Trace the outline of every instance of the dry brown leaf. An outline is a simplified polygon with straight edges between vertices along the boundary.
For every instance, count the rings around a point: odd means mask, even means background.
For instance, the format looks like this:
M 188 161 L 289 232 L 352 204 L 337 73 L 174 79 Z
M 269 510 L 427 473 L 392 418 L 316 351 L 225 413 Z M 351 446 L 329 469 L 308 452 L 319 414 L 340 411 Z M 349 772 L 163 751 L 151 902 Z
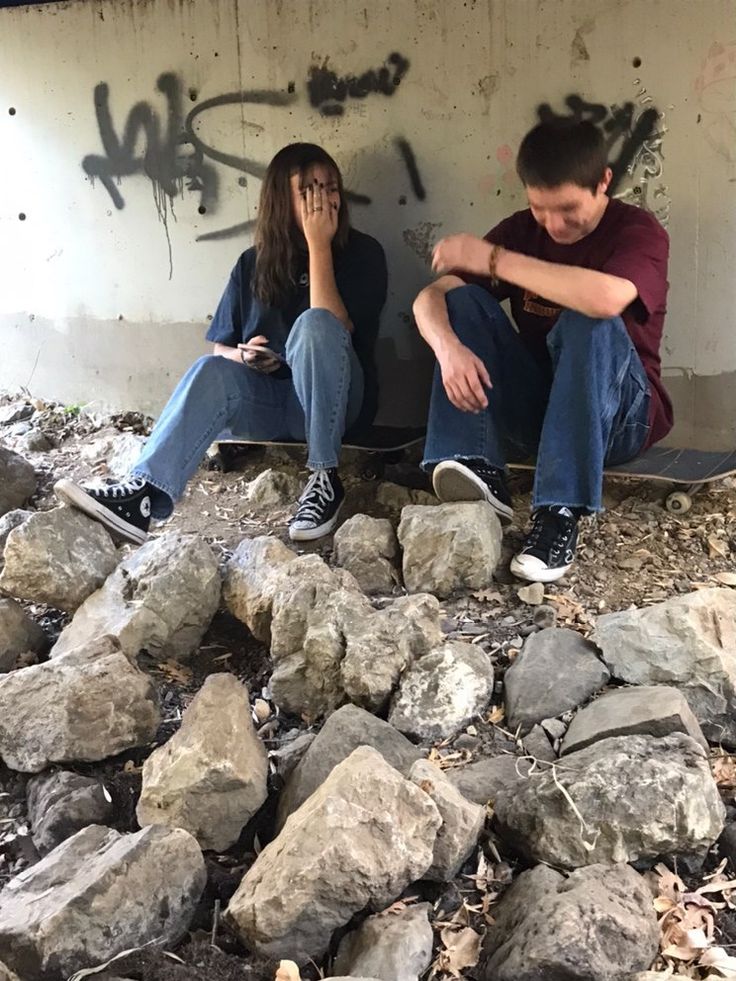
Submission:
M 479 960 L 482 938 L 476 931 L 469 927 L 458 930 L 447 927 L 441 931 L 440 936 L 445 948 L 439 955 L 437 965 L 440 970 L 450 974 L 454 977 L 460 977 L 462 971 L 466 968 L 475 966 Z
M 498 725 L 505 719 L 505 711 L 504 706 L 500 705 L 493 708 L 486 717 L 486 721 L 491 724 Z
M 715 536 L 711 535 L 707 540 L 709 558 L 713 559 L 717 557 L 728 558 L 730 553 L 730 550 L 727 543 Z
M 183 685 L 188 685 L 192 683 L 193 675 L 191 670 L 178 662 L 170 660 L 159 662 L 157 668 L 171 680 Z
M 719 787 L 727 789 L 731 789 L 736 788 L 736 757 L 726 754 L 722 754 L 711 759 L 711 771 L 716 782 Z
M 713 575 L 712 578 L 724 585 L 731 586 L 736 586 L 736 573 L 732 572 L 720 572 Z
M 290 960 L 281 960 L 275 976 L 275 981 L 301 981 L 299 969 L 296 963 Z

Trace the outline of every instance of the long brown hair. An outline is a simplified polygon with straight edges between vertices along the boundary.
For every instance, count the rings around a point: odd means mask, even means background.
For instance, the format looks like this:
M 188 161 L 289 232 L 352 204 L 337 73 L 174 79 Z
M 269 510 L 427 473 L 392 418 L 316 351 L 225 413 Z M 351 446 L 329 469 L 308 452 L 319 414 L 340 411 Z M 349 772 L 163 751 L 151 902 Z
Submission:
M 271 160 L 262 184 L 254 239 L 256 259 L 252 290 L 257 299 L 267 306 L 277 306 L 284 302 L 295 285 L 299 248 L 303 247 L 303 239 L 293 217 L 290 178 L 297 173 L 302 177 L 314 164 L 321 164 L 335 172 L 340 198 L 337 229 L 333 241 L 333 248 L 342 249 L 348 241 L 349 219 L 341 174 L 333 158 L 320 146 L 309 143 L 293 143 L 282 148 Z

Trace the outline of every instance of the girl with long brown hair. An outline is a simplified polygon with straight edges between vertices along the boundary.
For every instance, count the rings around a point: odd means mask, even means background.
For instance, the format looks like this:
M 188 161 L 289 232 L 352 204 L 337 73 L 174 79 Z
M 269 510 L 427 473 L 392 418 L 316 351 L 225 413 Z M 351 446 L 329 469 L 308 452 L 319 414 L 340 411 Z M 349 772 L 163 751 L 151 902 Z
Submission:
M 56 484 L 57 496 L 95 518 L 128 541 L 144 542 L 151 518 L 167 518 L 210 444 L 224 433 L 251 440 L 306 440 L 310 474 L 289 531 L 293 540 L 311 540 L 329 533 L 335 526 L 345 494 L 337 470 L 343 433 L 367 428 L 377 407 L 377 386 L 373 352 L 388 285 L 384 251 L 374 238 L 351 228 L 340 171 L 332 157 L 316 144 L 294 143 L 281 149 L 270 163 L 262 185 L 254 244 L 239 257 L 206 336 L 214 345 L 214 354 L 199 358 L 181 380 L 164 409 L 135 467 L 124 481 L 85 488 L 65 479 Z

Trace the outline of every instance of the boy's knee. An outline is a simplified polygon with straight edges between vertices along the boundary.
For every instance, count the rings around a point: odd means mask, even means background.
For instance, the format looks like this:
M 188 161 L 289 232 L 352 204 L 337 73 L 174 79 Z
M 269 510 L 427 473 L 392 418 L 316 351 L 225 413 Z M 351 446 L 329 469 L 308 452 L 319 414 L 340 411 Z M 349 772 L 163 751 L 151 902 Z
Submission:
M 453 330 L 461 340 L 472 337 L 481 330 L 485 333 L 493 330 L 494 325 L 504 323 L 506 319 L 499 302 L 481 286 L 470 284 L 450 290 L 446 295 L 448 317 Z
M 621 317 L 602 319 L 594 318 L 572 310 L 565 310 L 560 314 L 547 339 L 549 347 L 574 346 L 584 348 L 589 348 L 596 344 L 616 342 L 622 339 L 628 340 L 628 333 Z

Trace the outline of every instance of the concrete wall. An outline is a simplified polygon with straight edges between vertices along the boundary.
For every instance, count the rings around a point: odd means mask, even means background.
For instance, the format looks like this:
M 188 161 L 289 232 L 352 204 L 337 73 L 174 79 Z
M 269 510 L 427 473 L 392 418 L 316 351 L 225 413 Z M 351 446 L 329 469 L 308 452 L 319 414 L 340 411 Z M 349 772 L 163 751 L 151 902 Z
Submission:
M 652 210 L 668 225 L 672 240 L 670 307 L 663 353 L 669 387 L 676 396 L 679 442 L 733 446 L 736 426 L 736 275 L 736 2 L 732 0 L 396 0 L 367 6 L 356 0 L 77 0 L 68 3 L 0 10 L 0 141 L 3 179 L 0 183 L 0 388 L 19 388 L 70 402 L 158 411 L 183 368 L 204 349 L 203 334 L 237 254 L 248 245 L 263 169 L 275 149 L 296 138 L 321 142 L 338 158 L 354 196 L 353 222 L 381 239 L 389 256 L 392 290 L 382 325 L 383 418 L 397 423 L 422 420 L 428 361 L 408 322 L 412 298 L 428 276 L 426 257 L 437 236 L 461 229 L 482 232 L 525 201 L 512 167 L 520 136 L 546 111 L 597 118 L 610 137 L 612 159 L 629 164 L 615 192 Z

